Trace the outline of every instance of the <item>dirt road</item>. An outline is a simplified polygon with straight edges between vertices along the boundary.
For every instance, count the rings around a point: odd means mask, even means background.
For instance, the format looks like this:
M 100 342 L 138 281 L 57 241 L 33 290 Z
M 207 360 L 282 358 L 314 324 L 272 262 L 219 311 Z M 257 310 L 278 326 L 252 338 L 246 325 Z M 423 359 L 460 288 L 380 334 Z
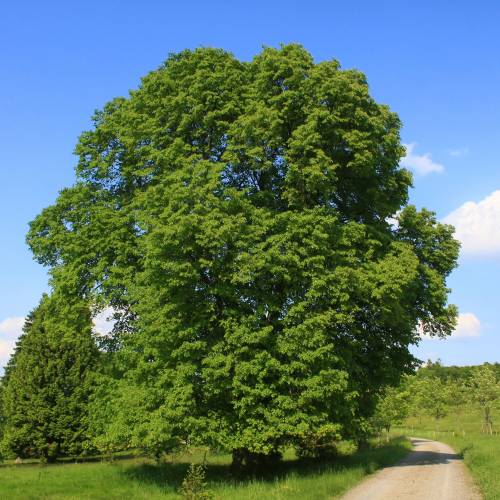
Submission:
M 342 500 L 472 500 L 479 500 L 481 497 L 474 485 L 467 469 L 458 455 L 448 446 L 439 442 L 422 439 L 412 438 L 414 449 L 406 458 L 393 466 L 385 468 L 371 476 L 343 496 Z

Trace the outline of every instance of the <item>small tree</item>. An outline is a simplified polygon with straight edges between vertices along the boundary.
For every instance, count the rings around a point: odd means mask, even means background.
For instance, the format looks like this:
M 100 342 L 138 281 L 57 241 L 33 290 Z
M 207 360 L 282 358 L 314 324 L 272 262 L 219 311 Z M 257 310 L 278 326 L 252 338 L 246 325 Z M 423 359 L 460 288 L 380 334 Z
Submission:
M 211 493 L 207 490 L 207 486 L 205 478 L 206 474 L 205 467 L 202 465 L 191 464 L 180 489 L 180 493 L 185 500 L 208 500 L 212 497 Z
M 386 431 L 386 439 L 389 440 L 389 433 L 392 425 L 401 423 L 408 415 L 410 406 L 409 403 L 409 394 L 406 390 L 402 390 L 399 388 L 389 387 L 382 398 L 378 402 L 375 413 L 372 419 L 372 425 L 380 436 L 383 429 Z
M 461 419 L 463 411 L 465 406 L 469 401 L 469 388 L 463 383 L 459 381 L 448 380 L 448 381 L 445 387 L 446 394 L 446 398 L 448 402 L 450 409 L 452 409 L 455 416 L 457 428 L 461 430 Z
M 44 296 L 39 305 L 27 318 L 23 334 L 17 344 L 16 350 L 7 367 L 3 380 L 2 400 L 4 423 L 3 449 L 20 457 L 38 457 L 45 461 L 54 461 L 58 456 L 79 454 L 88 446 L 87 425 L 87 401 L 89 392 L 88 375 L 95 363 L 98 353 L 92 338 L 89 308 L 80 302 L 71 304 L 56 296 Z
M 482 431 L 489 434 L 493 434 L 493 423 L 491 413 L 493 406 L 498 398 L 500 397 L 500 385 L 496 378 L 494 370 L 489 365 L 484 365 L 475 369 L 470 380 L 470 385 L 473 400 L 479 405 L 483 416 Z
M 421 398 L 420 402 L 424 411 L 430 416 L 435 419 L 436 429 L 438 428 L 440 420 L 447 415 L 448 409 L 448 395 L 445 383 L 443 383 L 441 379 L 436 377 L 430 377 L 422 380 L 420 388 L 421 392 Z
M 423 402 L 425 395 L 425 387 L 424 389 L 425 381 L 417 376 L 408 376 L 405 383 L 406 389 L 409 394 L 409 403 L 408 401 L 409 409 L 409 415 L 417 417 L 420 425 L 422 422 L 422 417 L 425 413 L 425 410 Z

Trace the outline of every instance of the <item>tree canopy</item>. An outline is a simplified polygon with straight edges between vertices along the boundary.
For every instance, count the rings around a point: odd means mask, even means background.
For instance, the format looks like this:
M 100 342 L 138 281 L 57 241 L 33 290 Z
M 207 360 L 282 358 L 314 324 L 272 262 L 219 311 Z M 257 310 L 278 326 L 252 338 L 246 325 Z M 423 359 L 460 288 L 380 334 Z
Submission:
M 111 396 L 103 399 L 98 414 L 112 416 L 103 420 L 102 441 L 165 451 L 185 441 L 206 443 L 235 450 L 242 457 L 276 455 L 285 445 L 362 435 L 379 391 L 416 365 L 408 346 L 419 341 L 418 324 L 430 335 L 447 336 L 455 326 L 456 308 L 447 304 L 446 278 L 456 264 L 458 249 L 451 227 L 438 222 L 433 213 L 407 205 L 412 175 L 398 164 L 405 151 L 400 142 L 398 116 L 371 98 L 365 76 L 357 70 L 343 70 L 337 61 L 314 62 L 307 50 L 295 44 L 263 49 L 251 62 L 240 62 L 228 51 L 206 48 L 172 54 L 160 68 L 147 75 L 128 98 L 116 98 L 94 115 L 94 128 L 82 134 L 77 146 L 77 181 L 31 223 L 28 242 L 37 260 L 51 268 L 53 288 L 115 310 L 119 320 L 115 326 L 113 368 L 106 371 Z

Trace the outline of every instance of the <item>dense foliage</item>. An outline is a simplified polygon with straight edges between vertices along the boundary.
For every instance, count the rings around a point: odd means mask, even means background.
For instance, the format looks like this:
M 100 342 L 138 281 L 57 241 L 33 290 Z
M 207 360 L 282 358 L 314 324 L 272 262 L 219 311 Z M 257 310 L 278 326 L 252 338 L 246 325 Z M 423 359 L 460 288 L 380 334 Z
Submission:
M 275 458 L 285 446 L 314 442 L 319 446 L 341 436 L 363 439 L 379 391 L 416 366 L 408 345 L 418 342 L 418 324 L 427 334 L 445 336 L 453 330 L 457 310 L 447 304 L 446 278 L 456 264 L 458 244 L 452 237 L 452 228 L 438 223 L 431 212 L 407 206 L 411 175 L 398 165 L 405 148 L 400 145 L 398 116 L 372 99 L 363 73 L 341 69 L 336 60 L 315 64 L 309 53 L 296 44 L 266 50 L 245 64 L 223 50 L 199 49 L 171 55 L 159 69 L 149 74 L 129 97 L 114 99 L 95 115 L 93 129 L 81 135 L 76 151 L 79 157 L 76 185 L 62 191 L 55 204 L 45 209 L 32 223 L 27 240 L 39 262 L 51 267 L 52 285 L 59 292 L 114 309 L 118 318 L 113 336 L 106 343 L 110 353 L 92 409 L 101 447 L 137 446 L 157 454 L 187 442 L 199 442 L 233 450 L 236 463 Z
M 88 432 L 88 416 L 87 405 L 90 391 L 89 376 L 96 365 L 98 353 L 91 335 L 91 324 L 89 309 L 81 303 L 67 303 L 59 297 L 44 296 L 39 305 L 27 318 L 23 334 L 18 341 L 15 352 L 6 368 L 2 381 L 3 447 L 7 455 L 14 454 L 22 458 L 37 457 L 50 461 L 60 456 L 80 454 L 91 447 Z

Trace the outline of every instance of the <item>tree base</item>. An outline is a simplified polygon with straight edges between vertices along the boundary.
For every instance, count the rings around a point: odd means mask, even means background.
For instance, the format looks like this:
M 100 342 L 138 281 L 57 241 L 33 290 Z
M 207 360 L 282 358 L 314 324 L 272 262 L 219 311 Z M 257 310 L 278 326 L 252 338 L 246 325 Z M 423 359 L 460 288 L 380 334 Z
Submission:
M 232 469 L 235 471 L 256 471 L 265 469 L 277 464 L 282 459 L 282 454 L 277 451 L 268 454 L 253 452 L 247 449 L 241 448 L 232 450 Z

